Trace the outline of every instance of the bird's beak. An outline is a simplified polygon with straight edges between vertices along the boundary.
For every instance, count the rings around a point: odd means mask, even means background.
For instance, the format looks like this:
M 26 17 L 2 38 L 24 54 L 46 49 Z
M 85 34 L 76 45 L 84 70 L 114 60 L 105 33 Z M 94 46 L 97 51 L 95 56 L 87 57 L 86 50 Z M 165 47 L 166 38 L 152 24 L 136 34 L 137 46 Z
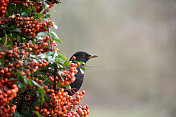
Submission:
M 88 58 L 90 59 L 93 58 L 98 57 L 98 56 L 94 54 L 92 56 L 91 54 Z

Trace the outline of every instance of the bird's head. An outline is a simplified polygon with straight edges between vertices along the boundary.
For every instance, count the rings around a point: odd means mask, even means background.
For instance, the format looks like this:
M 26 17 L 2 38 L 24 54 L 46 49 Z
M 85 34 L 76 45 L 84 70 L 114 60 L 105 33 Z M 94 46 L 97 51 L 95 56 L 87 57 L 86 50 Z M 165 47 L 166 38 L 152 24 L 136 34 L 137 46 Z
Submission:
M 73 57 L 77 58 L 75 60 L 75 61 L 82 62 L 86 63 L 89 59 L 97 57 L 97 55 L 93 54 L 95 55 L 91 55 L 83 51 L 78 51 L 80 52 L 76 52 L 70 59 L 70 61 L 73 61 Z

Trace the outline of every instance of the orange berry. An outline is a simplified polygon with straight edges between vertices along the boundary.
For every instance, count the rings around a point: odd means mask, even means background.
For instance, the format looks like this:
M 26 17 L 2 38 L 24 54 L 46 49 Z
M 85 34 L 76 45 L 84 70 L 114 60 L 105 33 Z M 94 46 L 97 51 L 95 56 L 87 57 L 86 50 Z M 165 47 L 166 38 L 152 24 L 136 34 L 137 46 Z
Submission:
M 36 110 L 39 110 L 39 107 L 37 106 L 33 108 Z
M 46 90 L 48 89 L 48 86 L 44 86 L 43 89 Z
M 42 82 L 44 81 L 40 80 L 38 82 L 40 85 L 44 83 Z
M 15 84 L 12 85 L 13 90 L 14 88 L 18 88 L 19 87 Z
M 69 82 L 67 81 L 66 80 L 65 85 L 69 85 Z
M 74 67 L 77 67 L 77 64 L 74 64 Z
M 46 36 L 46 40 L 50 40 L 50 37 L 48 36 Z
M 3 74 L 4 74 L 4 70 L 1 70 L 0 73 Z
M 13 67 L 13 66 L 12 62 L 10 65 L 9 63 L 9 67 Z
M 10 91 L 9 89 L 7 92 L 8 95 L 12 93 L 11 89 Z
M 63 93 L 64 91 L 64 89 L 62 87 L 59 91 Z
M 76 78 L 74 77 L 72 78 L 71 79 L 71 83 L 73 83 L 74 82 Z
M 52 89 L 49 91 L 52 93 L 54 93 L 54 90 Z
M 30 51 L 32 51 L 32 48 L 27 49 Z
M 12 92 L 10 93 L 15 94 L 16 92 L 16 90 L 14 89 L 10 91 Z
M 73 55 L 72 60 L 76 60 L 76 57 L 74 56 Z
M 4 56 L 6 54 L 4 52 L 0 52 L 0 55 Z
M 74 67 L 70 67 L 70 71 L 73 72 L 74 71 Z
M 0 95 L 0 99 L 4 98 L 3 97 L 3 95 Z
M 8 72 L 8 67 L 6 67 L 4 68 L 5 72 Z
M 16 64 L 16 68 L 20 68 L 20 64 Z

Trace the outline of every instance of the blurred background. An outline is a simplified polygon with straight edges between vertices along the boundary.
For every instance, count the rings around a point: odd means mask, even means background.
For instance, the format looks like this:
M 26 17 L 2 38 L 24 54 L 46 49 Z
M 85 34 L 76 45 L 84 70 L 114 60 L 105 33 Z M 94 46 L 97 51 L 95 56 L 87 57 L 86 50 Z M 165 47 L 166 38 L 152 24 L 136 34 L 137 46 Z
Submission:
M 81 50 L 98 55 L 98 58 L 90 60 L 87 64 L 92 67 L 86 67 L 84 83 L 82 87 L 87 92 L 83 99 L 83 103 L 90 105 L 90 117 L 176 117 L 176 57 L 176 0 L 62 0 L 62 3 L 58 6 L 57 4 L 53 9 L 57 12 L 52 14 L 53 20 L 59 27 L 56 31 L 63 43 L 64 44 L 58 44 L 58 48 L 60 49 L 62 54 L 68 58 L 77 51 Z

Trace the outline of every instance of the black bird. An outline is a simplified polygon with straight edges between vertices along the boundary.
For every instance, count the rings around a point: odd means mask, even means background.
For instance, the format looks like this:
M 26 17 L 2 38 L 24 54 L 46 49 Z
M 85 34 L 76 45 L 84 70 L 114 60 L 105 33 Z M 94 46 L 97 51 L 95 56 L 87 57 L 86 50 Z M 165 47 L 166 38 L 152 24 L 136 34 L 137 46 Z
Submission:
M 80 88 L 83 82 L 84 77 L 84 73 L 82 69 L 80 68 L 85 66 L 83 65 L 79 67 L 77 67 L 77 69 L 78 71 L 76 75 L 75 76 L 76 79 L 75 80 L 72 84 L 71 82 L 71 90 L 65 90 L 67 91 L 69 95 L 74 95 Z M 71 62 L 72 60 L 72 64 L 73 63 L 77 62 L 75 61 L 82 62 L 86 63 L 89 59 L 97 57 L 97 55 L 91 55 L 83 51 L 78 51 L 80 52 L 76 52 L 70 59 Z M 76 59 L 74 60 L 71 58 L 76 57 Z

